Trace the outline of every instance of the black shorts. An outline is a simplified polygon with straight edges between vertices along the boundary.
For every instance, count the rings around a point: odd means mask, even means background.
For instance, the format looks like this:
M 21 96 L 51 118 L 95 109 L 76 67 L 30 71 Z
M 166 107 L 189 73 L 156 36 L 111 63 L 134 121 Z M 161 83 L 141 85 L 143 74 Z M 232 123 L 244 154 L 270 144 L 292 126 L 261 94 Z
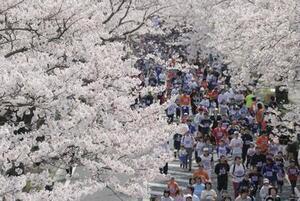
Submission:
M 179 150 L 181 145 L 181 142 L 179 141 L 174 141 L 174 148 L 177 150 Z

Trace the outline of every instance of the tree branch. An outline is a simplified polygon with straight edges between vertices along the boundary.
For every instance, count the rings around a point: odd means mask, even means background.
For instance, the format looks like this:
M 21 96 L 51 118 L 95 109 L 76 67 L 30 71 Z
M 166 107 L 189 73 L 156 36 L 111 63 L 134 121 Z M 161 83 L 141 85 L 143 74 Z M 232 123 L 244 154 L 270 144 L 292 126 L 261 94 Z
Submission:
M 56 40 L 58 40 L 69 30 L 71 26 L 78 22 L 81 18 L 76 20 L 75 21 L 71 23 L 67 26 L 67 22 L 75 15 L 73 13 L 73 15 L 68 18 L 69 19 L 63 20 L 63 30 L 60 30 L 58 35 L 54 37 L 49 39 L 48 42 L 52 42 Z M 61 28 L 59 25 L 59 29 Z
M 119 12 L 126 1 L 127 0 L 122 0 L 122 2 L 121 2 L 116 10 L 117 11 L 111 12 L 111 13 L 108 17 L 108 18 L 103 21 L 102 24 L 105 24 L 109 22 L 115 14 Z
M 15 7 L 24 2 L 26 0 L 22 0 L 14 4 L 3 10 L 0 10 L 0 15 Z
M 117 25 L 109 31 L 109 34 L 113 33 L 114 31 L 120 27 L 120 26 L 130 22 L 136 22 L 133 20 L 131 20 L 124 22 L 124 20 L 128 15 L 130 8 L 131 8 L 132 0 L 130 0 L 125 12 L 126 13 L 122 16 L 124 17 L 121 17 Z
M 55 66 L 46 70 L 46 73 L 48 73 L 53 70 L 57 68 L 62 69 L 68 68 L 70 66 L 64 65 L 55 65 Z
M 6 55 L 3 57 L 8 58 L 16 54 L 28 51 L 30 49 L 26 47 L 24 47 L 19 49 L 18 49 L 6 54 Z
M 114 10 L 113 4 L 112 0 L 109 0 L 110 4 L 111 12 L 115 11 Z
M 256 4 L 252 1 L 251 0 L 247 0 L 248 2 L 254 5 Z
M 59 14 L 62 10 L 63 0 L 62 2 L 58 10 L 58 11 L 55 12 L 51 14 L 51 13 L 47 16 L 42 19 L 45 20 L 50 20 L 55 16 Z

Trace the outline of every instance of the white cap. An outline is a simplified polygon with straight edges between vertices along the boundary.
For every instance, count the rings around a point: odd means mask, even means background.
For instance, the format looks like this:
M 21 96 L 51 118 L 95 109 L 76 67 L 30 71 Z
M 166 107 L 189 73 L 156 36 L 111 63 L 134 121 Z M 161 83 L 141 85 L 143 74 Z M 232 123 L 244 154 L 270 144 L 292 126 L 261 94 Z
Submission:
M 190 194 L 188 194 L 184 197 L 187 198 L 192 198 L 194 197 Z
M 206 147 L 202 150 L 204 151 L 208 151 L 210 150 Z

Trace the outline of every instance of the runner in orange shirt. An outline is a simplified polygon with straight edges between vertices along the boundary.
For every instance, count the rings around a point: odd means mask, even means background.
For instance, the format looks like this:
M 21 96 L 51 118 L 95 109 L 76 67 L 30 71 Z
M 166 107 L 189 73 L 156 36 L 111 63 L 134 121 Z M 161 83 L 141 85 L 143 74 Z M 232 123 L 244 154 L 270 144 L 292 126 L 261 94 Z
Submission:
M 189 106 L 191 102 L 191 99 L 189 95 L 188 94 L 184 94 L 180 96 L 180 105 L 183 106 Z
M 267 134 L 265 133 L 264 133 L 259 137 L 257 138 L 256 142 L 257 146 L 261 151 L 262 153 L 266 153 L 268 150 L 268 146 L 269 138 Z
M 206 171 L 203 167 L 204 167 L 203 164 L 199 163 L 199 167 L 198 169 L 194 171 L 193 175 L 193 179 L 197 178 L 197 177 L 201 178 L 203 182 L 209 181 L 209 177 L 207 172 Z

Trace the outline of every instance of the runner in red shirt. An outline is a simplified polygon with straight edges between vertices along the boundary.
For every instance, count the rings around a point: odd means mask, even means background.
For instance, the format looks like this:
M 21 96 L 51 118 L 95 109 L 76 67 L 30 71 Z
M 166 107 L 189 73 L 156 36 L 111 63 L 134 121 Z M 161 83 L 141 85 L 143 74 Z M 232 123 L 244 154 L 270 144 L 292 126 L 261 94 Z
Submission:
M 218 126 L 217 127 L 213 129 L 212 134 L 215 139 L 217 145 L 219 145 L 219 144 L 222 138 L 225 142 L 228 142 L 228 133 L 226 129 L 222 127 L 222 122 L 218 122 Z
M 179 189 L 179 186 L 175 180 L 175 179 L 173 176 L 170 181 L 169 181 L 167 185 L 170 192 L 170 196 L 173 197 L 177 196 L 176 195 L 176 193 Z
M 266 153 L 268 150 L 269 137 L 268 136 L 266 133 L 262 133 L 264 134 L 262 135 L 261 136 L 257 138 L 256 143 L 257 147 L 261 150 L 262 153 Z
M 207 96 L 208 95 L 210 99 L 211 100 L 216 100 L 219 94 L 217 87 L 216 89 L 215 87 L 212 91 L 208 92 Z

